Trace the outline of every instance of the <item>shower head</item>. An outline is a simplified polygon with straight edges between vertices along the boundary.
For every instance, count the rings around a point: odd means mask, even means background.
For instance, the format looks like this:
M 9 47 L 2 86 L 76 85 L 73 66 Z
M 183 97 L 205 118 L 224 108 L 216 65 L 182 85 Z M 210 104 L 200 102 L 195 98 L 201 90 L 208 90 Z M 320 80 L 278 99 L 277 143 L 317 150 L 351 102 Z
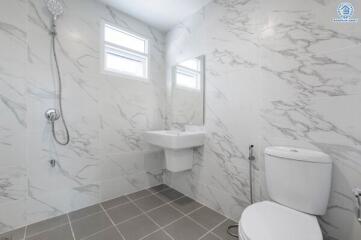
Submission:
M 53 15 L 53 19 L 56 20 L 58 16 L 60 16 L 64 11 L 63 6 L 60 1 L 61 0 L 48 0 L 47 5 L 49 12 Z

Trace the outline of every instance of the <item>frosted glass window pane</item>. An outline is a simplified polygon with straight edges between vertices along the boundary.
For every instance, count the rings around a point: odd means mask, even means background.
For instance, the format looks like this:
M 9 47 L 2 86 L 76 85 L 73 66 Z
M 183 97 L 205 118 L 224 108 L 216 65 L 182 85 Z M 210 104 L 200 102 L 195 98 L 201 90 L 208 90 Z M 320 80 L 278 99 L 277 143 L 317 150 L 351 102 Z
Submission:
M 124 73 L 132 75 L 139 77 L 145 77 L 145 73 L 146 65 L 145 59 L 133 59 L 126 56 L 118 55 L 111 53 L 106 53 L 106 68 L 110 70 L 114 70 L 121 73 Z
M 192 59 L 185 61 L 179 64 L 179 65 L 196 71 L 200 71 L 201 70 L 200 67 L 200 60 L 198 59 Z
M 147 53 L 147 42 L 146 40 L 133 35 L 114 28 L 110 26 L 106 25 L 105 28 L 105 41 L 110 43 L 130 49 L 143 53 Z

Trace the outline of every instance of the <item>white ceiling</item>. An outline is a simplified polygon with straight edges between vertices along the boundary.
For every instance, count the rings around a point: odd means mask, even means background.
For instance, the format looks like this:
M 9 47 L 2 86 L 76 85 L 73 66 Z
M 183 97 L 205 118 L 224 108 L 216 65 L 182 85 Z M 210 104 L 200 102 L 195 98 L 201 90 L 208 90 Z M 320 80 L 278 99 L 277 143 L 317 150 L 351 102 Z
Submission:
M 212 0 L 99 0 L 122 11 L 148 24 L 157 28 L 162 31 L 168 31 L 174 26 L 179 23 L 187 17 L 195 13 Z

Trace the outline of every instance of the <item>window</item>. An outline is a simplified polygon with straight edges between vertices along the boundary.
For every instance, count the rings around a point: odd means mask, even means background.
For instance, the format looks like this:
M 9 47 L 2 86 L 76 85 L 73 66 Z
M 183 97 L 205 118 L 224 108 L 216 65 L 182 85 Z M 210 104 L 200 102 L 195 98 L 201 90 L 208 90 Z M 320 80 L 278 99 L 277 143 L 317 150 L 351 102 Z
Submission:
M 103 55 L 103 67 L 104 71 L 119 74 L 124 76 L 133 77 L 144 79 L 148 79 L 148 40 L 136 35 L 115 27 L 108 24 L 104 24 L 104 29 L 103 42 L 104 46 Z
M 196 90 L 201 90 L 201 83 L 202 73 L 201 64 L 201 60 L 197 58 L 195 58 L 183 62 L 176 66 L 175 72 L 176 84 L 179 87 L 191 89 Z

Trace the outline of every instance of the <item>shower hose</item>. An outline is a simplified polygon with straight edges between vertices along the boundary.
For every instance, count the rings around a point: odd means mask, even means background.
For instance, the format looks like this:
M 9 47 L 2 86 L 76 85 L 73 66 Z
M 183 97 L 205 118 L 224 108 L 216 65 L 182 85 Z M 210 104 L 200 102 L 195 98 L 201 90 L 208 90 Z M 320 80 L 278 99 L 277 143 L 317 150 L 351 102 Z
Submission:
M 55 129 L 55 121 L 51 121 L 52 126 L 52 130 L 53 136 L 56 142 L 61 145 L 68 145 L 70 141 L 70 136 L 68 128 L 66 122 L 64 118 L 62 102 L 62 78 L 57 55 L 56 50 L 56 35 L 57 35 L 56 31 L 56 27 L 55 23 L 52 24 L 53 30 L 51 31 L 52 41 L 52 50 L 55 63 L 56 67 L 56 71 L 57 75 L 59 92 L 58 93 L 58 100 L 60 113 L 60 117 L 62 121 L 63 125 L 65 129 L 65 141 L 63 142 L 59 140 L 56 134 Z

